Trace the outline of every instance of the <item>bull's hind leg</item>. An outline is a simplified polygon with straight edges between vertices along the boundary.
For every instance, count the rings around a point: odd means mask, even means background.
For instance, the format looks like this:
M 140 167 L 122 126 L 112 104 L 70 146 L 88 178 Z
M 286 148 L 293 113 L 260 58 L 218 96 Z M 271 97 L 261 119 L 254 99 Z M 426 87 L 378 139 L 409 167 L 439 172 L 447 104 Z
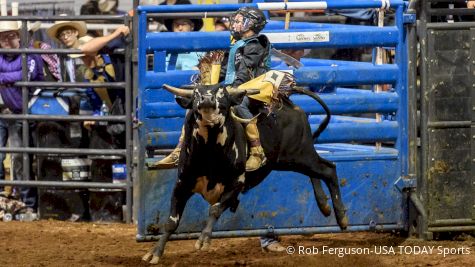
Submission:
M 336 172 L 336 167 L 333 163 L 322 158 L 319 158 L 318 163 L 312 166 L 312 169 L 316 172 L 318 177 L 320 177 L 324 181 L 328 188 L 330 192 L 337 222 L 342 230 L 346 229 L 348 225 L 348 219 L 346 215 L 346 209 L 342 201 L 338 179 Z
M 321 180 L 317 178 L 311 178 L 311 181 L 313 186 L 315 198 L 317 202 L 317 204 L 320 210 L 325 217 L 327 217 L 331 215 L 331 209 L 327 201 L 328 198 L 324 191 L 321 185 Z
M 174 233 L 177 228 L 186 204 L 189 199 L 193 193 L 185 188 L 179 184 L 177 184 L 173 192 L 171 200 L 170 215 L 167 222 L 165 226 L 164 232 L 157 243 L 153 246 L 149 252 L 144 255 L 142 259 L 153 264 L 158 264 L 160 258 L 163 254 L 166 242 L 167 242 L 171 234 Z
M 346 215 L 346 209 L 342 201 L 335 165 L 331 162 L 324 159 L 315 154 L 315 160 L 308 160 L 308 157 L 303 157 L 299 167 L 299 172 L 300 172 L 310 177 L 317 177 L 323 180 L 329 189 L 331 196 L 336 219 L 338 224 L 342 230 L 346 229 L 348 224 L 348 219 Z M 322 201 L 323 191 L 319 182 L 313 181 L 317 178 L 312 178 L 312 182 L 320 210 L 325 214 L 324 210 L 325 208 L 325 202 Z
M 195 244 L 195 249 L 200 250 L 208 250 L 211 244 L 211 240 L 212 232 L 214 225 L 224 211 L 236 203 L 239 194 L 244 187 L 244 180 L 245 174 L 242 174 L 239 179 L 237 183 L 231 186 L 231 191 L 224 192 L 219 201 L 210 207 L 207 222 L 205 227 L 202 231 L 200 236 Z

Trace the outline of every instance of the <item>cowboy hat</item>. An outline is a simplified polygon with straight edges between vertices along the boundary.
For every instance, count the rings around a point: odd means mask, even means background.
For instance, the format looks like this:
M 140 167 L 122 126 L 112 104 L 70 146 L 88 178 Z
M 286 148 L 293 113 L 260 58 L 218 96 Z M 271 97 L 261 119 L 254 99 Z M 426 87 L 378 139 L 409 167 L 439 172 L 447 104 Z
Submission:
M 166 19 L 164 20 L 164 24 L 168 31 L 171 32 L 173 31 L 173 21 L 179 19 L 184 19 L 189 20 L 194 24 L 193 31 L 200 31 L 203 26 L 203 20 L 201 19 L 182 18 L 181 18 L 176 18 L 172 19 Z
M 92 37 L 87 35 L 78 39 L 80 47 L 95 38 Z M 67 55 L 71 58 L 77 58 L 85 56 L 85 54 L 69 54 Z
M 117 4 L 117 0 L 99 0 L 98 3 L 98 7 L 101 12 L 108 12 L 112 10 Z
M 21 30 L 20 29 L 21 25 L 17 22 L 19 21 L 0 21 L 0 32 L 15 31 Z
M 56 21 L 53 26 L 47 29 L 47 33 L 49 37 L 58 42 L 60 42 L 60 41 L 57 37 L 58 32 L 61 28 L 66 27 L 71 27 L 77 30 L 78 32 L 78 37 L 82 37 L 86 35 L 87 31 L 87 26 L 85 22 L 81 21 Z

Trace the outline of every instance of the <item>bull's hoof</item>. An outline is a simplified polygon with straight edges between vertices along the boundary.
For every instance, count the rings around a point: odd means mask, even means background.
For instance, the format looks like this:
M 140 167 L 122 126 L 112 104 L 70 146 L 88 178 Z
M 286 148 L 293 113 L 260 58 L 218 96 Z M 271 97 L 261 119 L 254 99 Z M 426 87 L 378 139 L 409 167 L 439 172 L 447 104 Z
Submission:
M 154 255 L 152 259 L 149 263 L 152 264 L 158 264 L 160 259 L 160 257 Z
M 331 215 L 331 208 L 329 204 L 327 203 L 323 208 L 322 206 L 321 211 L 324 216 L 327 217 Z
M 339 225 L 342 230 L 346 230 L 348 226 L 349 220 L 347 216 L 345 215 L 341 220 L 339 224 Z
M 202 240 L 198 239 L 195 243 L 194 247 L 195 247 L 196 250 L 200 250 L 202 248 L 203 244 Z
M 145 254 L 142 258 L 143 261 L 149 262 L 152 258 L 153 256 L 152 252 L 149 252 Z
M 203 242 L 203 244 L 201 248 L 201 251 L 208 251 L 210 248 L 211 244 L 208 240 L 208 242 L 204 241 L 206 242 Z
M 200 239 L 198 239 L 195 243 L 195 249 L 198 250 L 204 251 L 208 251 L 211 245 L 211 242 L 209 241 L 204 240 L 206 241 L 204 241 Z

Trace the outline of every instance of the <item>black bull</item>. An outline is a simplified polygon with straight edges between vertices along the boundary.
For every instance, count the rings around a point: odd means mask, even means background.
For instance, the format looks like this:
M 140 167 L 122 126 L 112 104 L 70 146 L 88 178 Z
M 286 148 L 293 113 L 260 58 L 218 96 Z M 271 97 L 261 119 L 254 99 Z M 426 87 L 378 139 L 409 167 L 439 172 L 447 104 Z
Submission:
M 185 141 L 180 154 L 178 170 L 178 177 L 171 200 L 170 216 L 165 226 L 165 230 L 159 241 L 142 259 L 151 263 L 157 263 L 164 250 L 165 244 L 170 236 L 177 228 L 187 201 L 195 193 L 199 193 L 211 204 L 207 223 L 195 245 L 196 249 L 206 250 L 209 246 L 213 226 L 223 212 L 228 208 L 234 212 L 239 204 L 238 193 L 248 190 L 261 182 L 273 170 L 294 171 L 310 177 L 319 209 L 326 217 L 332 213 L 327 202 L 327 198 L 321 186 L 320 179 L 324 181 L 330 192 L 337 222 L 341 229 L 346 229 L 348 223 L 345 206 L 342 202 L 335 165 L 319 156 L 315 150 L 313 141 L 326 127 L 330 118 L 329 110 L 317 95 L 309 91 L 296 88 L 291 89 L 293 93 L 306 94 L 319 102 L 327 112 L 327 116 L 313 136 L 305 112 L 293 104 L 288 97 L 282 97 L 282 105 L 268 116 L 262 115 L 258 117 L 258 127 L 262 144 L 267 158 L 267 163 L 255 172 L 245 173 L 245 164 L 247 157 L 247 143 L 242 123 L 231 115 L 231 107 L 240 103 L 246 91 L 234 89 L 229 91 L 218 85 L 198 86 L 193 90 L 185 90 L 164 85 L 164 88 L 179 96 L 176 101 L 185 108 L 190 109 L 185 119 Z

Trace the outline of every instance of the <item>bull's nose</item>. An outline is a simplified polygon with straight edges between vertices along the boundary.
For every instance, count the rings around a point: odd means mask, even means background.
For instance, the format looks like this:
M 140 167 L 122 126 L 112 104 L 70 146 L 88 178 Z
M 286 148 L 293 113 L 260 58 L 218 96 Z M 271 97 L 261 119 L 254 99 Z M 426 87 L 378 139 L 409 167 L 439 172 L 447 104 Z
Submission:
M 214 104 L 210 102 L 204 102 L 206 103 L 202 103 L 198 105 L 198 109 L 202 110 L 211 111 L 215 109 L 215 104 Z

